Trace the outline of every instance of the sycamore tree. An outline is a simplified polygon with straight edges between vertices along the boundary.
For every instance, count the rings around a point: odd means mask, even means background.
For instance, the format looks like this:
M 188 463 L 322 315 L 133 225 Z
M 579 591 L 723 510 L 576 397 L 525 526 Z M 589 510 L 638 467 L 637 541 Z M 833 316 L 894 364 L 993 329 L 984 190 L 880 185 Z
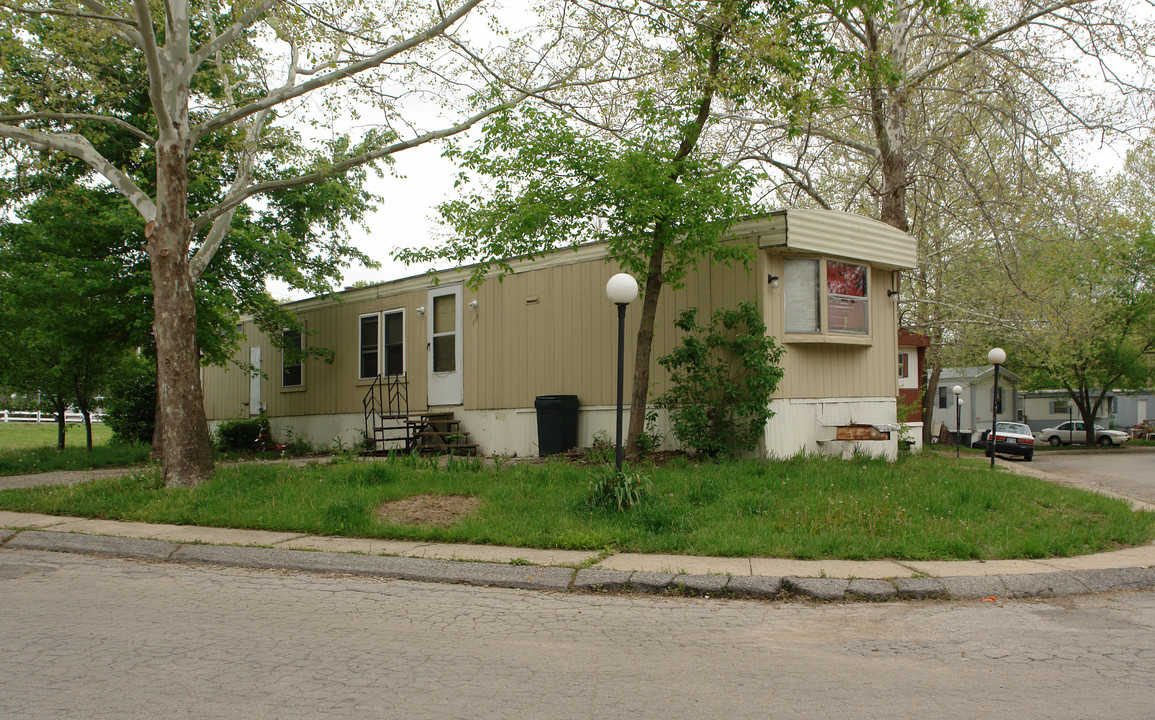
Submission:
M 904 323 L 930 337 L 928 388 L 933 388 L 957 326 L 982 318 L 970 316 L 970 278 L 983 268 L 967 264 L 973 245 L 1001 241 L 1007 231 L 1002 219 L 1027 212 L 1047 196 L 1052 173 L 1070 173 L 1079 170 L 1078 146 L 1130 137 L 1148 125 L 1152 90 L 1141 78 L 1149 70 L 1153 25 L 1140 19 L 1151 4 L 1126 0 L 1068 0 L 1011 2 L 988 0 L 951 3 L 881 0 L 856 4 L 813 3 L 813 12 L 827 19 L 831 42 L 847 55 L 852 72 L 836 78 L 815 76 L 815 85 L 840 89 L 842 102 L 817 109 L 796 142 L 790 139 L 791 126 L 772 114 L 745 114 L 759 159 L 780 182 L 778 198 L 787 203 L 801 202 L 865 213 L 916 236 L 920 244 L 920 269 L 907 275 L 900 308 Z M 934 393 L 924 392 L 925 413 Z
M 609 256 L 640 281 L 642 304 L 636 344 L 627 442 L 631 456 L 644 429 L 656 313 L 663 287 L 677 288 L 700 261 L 746 263 L 750 249 L 722 242 L 728 227 L 757 208 L 750 198 L 756 176 L 742 164 L 742 141 L 720 117 L 745 103 L 773 106 L 789 118 L 814 101 L 809 88 L 799 82 L 822 63 L 833 73 L 840 60 L 824 43 L 820 26 L 806 18 L 805 3 L 749 0 L 680 0 L 672 2 L 566 3 L 568 13 L 578 12 L 613 35 L 615 53 L 602 61 L 621 82 L 594 90 L 583 87 L 542 109 L 525 107 L 487 122 L 481 142 L 452 154 L 464 169 L 461 198 L 443 204 L 440 211 L 454 238 L 434 248 L 406 250 L 398 255 L 407 262 L 477 261 L 472 282 L 480 282 L 493 267 L 505 271 L 512 258 L 533 258 L 554 249 L 594 241 L 606 243 Z
M 16 174 L 50 156 L 62 154 L 83 162 L 90 182 L 106 185 L 122 195 L 137 212 L 150 269 L 164 474 L 168 485 L 193 485 L 210 476 L 213 466 L 200 383 L 196 297 L 239 212 L 258 211 L 291 189 L 320 184 L 410 148 L 461 132 L 488 116 L 574 75 L 573 66 L 582 64 L 583 50 L 598 52 L 597 42 L 579 42 L 566 57 L 578 59 L 565 69 L 551 65 L 549 43 L 509 43 L 493 54 L 471 47 L 463 29 L 469 16 L 478 14 L 481 0 L 454 3 L 304 2 L 273 0 L 240 3 L 56 0 L 41 3 L 13 0 L 0 4 L 4 30 L 0 42 L 26 59 L 45 83 L 9 99 L 0 118 L 0 135 Z M 146 98 L 143 124 L 126 120 L 130 114 L 105 90 L 133 71 L 123 63 L 107 63 L 108 49 L 142 69 Z M 106 142 L 114 129 L 133 144 L 117 163 Z M 199 206 L 189 199 L 202 187 L 216 190 L 212 201 Z M 428 98 L 433 109 L 421 115 L 414 104 Z M 150 183 L 139 180 L 141 164 L 147 164 Z

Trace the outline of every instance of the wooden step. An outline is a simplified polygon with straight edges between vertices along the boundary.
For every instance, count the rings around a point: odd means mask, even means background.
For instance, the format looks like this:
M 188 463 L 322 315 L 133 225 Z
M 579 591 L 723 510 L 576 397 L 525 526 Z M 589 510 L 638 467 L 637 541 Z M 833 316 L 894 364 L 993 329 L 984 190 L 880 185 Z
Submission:
M 456 455 L 475 455 L 478 451 L 478 444 L 459 444 L 457 445 L 438 445 L 434 446 L 424 445 L 418 447 L 419 452 L 423 455 L 433 455 L 450 454 L 450 452 Z
M 456 420 L 432 420 L 428 421 L 407 421 L 406 424 L 411 427 L 451 427 L 460 426 L 460 421 Z

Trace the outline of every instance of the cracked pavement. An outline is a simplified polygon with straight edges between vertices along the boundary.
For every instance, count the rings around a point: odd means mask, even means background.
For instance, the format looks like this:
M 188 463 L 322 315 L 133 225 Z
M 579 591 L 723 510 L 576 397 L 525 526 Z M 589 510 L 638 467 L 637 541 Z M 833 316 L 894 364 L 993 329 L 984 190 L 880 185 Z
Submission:
M 897 602 L 870 604 L 775 603 L 654 596 L 559 593 L 109 558 L 32 550 L 0 552 L 1 717 L 9 718 L 318 718 L 415 717 L 503 718 L 518 714 L 536 718 L 729 716 L 766 718 L 874 716 L 1065 718 L 1146 716 L 1155 701 L 1155 590 L 1027 601 Z

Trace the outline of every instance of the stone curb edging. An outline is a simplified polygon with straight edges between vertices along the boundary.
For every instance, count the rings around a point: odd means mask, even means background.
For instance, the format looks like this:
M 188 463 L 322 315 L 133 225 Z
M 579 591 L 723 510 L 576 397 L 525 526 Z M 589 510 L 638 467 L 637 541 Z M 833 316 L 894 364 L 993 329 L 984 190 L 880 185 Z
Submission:
M 168 562 L 295 571 L 558 592 L 630 591 L 654 594 L 678 594 L 703 597 L 737 597 L 770 600 L 797 598 L 819 601 L 880 601 L 922 599 L 970 600 L 987 598 L 1014 599 L 1155 588 L 1155 566 L 1012 575 L 898 578 L 893 580 L 679 574 L 463 561 L 257 547 L 171 543 L 167 541 L 33 530 L 0 530 L 0 547 L 7 549 L 40 550 Z

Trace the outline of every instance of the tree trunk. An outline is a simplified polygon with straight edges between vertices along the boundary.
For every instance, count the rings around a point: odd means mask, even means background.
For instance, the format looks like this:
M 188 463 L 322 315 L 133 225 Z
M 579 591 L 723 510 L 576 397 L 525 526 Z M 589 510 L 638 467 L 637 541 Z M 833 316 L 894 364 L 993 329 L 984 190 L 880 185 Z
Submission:
M 156 224 L 152 229 L 148 244 L 154 291 L 154 331 L 158 368 L 158 399 L 162 429 L 162 471 L 168 487 L 197 485 L 210 477 L 213 471 L 213 461 L 204 407 L 200 376 L 200 360 L 196 337 L 196 312 L 193 279 L 190 274 L 188 253 L 192 227 L 187 212 L 187 147 L 182 143 L 161 141 L 157 146 L 158 199 Z
M 651 357 L 657 306 L 664 279 L 662 270 L 664 259 L 664 244 L 659 242 L 650 256 L 636 346 L 634 374 L 627 439 L 627 455 L 634 459 L 640 454 L 636 443 L 644 430 L 649 384 L 650 363 Z
M 58 434 L 57 447 L 58 450 L 64 450 L 66 445 L 66 414 L 67 406 L 62 398 L 54 398 L 53 401 L 56 412 Z
M 923 421 L 922 438 L 924 445 L 929 447 L 933 441 L 933 414 L 937 398 L 937 388 L 941 370 L 936 361 L 929 375 L 924 381 L 921 403 Z
M 163 453 L 163 425 L 159 394 L 159 387 L 154 405 L 154 428 L 151 445 L 150 455 L 150 459 L 158 461 L 162 459 Z
M 82 407 L 81 410 L 83 416 L 86 434 L 86 449 L 90 454 L 93 450 L 92 427 L 90 410 L 86 407 Z
M 888 47 L 884 37 L 880 36 L 875 17 L 867 15 L 864 25 L 867 47 L 872 57 L 868 70 L 869 86 L 870 119 L 878 150 L 881 167 L 880 221 L 905 232 L 909 231 L 905 194 L 909 167 L 906 151 L 907 141 L 905 123 L 905 90 L 886 78 L 891 66 L 904 70 L 905 44 L 898 42 Z M 900 31 L 905 25 L 905 15 L 900 12 L 893 31 Z
M 892 150 L 884 153 L 882 159 L 882 181 L 883 186 L 880 202 L 880 215 L 883 222 L 904 232 L 909 232 L 909 223 L 907 215 L 905 194 L 909 164 L 904 154 L 899 150 Z

